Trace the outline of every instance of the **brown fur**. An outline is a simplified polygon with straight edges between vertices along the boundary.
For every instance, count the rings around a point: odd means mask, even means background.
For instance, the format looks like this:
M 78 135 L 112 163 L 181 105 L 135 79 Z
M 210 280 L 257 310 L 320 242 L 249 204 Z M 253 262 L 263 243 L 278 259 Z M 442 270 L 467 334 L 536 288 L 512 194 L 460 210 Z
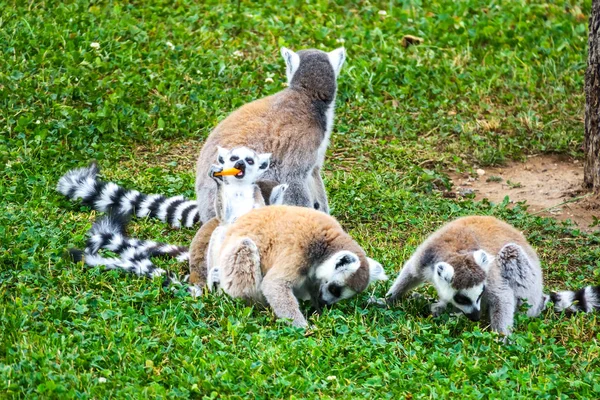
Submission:
M 213 232 L 220 224 L 220 220 L 217 218 L 213 218 L 201 226 L 192 240 L 189 251 L 190 251 L 190 258 L 189 262 L 190 274 L 189 280 L 191 284 L 203 287 L 206 285 L 207 276 L 206 253 L 211 236 Z
M 278 318 L 290 318 L 295 326 L 306 327 L 307 323 L 301 311 L 293 290 L 308 281 L 311 269 L 317 266 L 339 251 L 348 250 L 357 254 L 361 262 L 359 267 L 345 283 L 356 292 L 360 292 L 366 288 L 369 282 L 369 265 L 364 252 L 356 242 L 346 233 L 334 218 L 313 209 L 289 206 L 270 206 L 257 209 L 240 217 L 227 231 L 221 249 L 221 257 L 219 263 L 223 288 L 229 295 L 263 303 L 266 300 Z
M 208 246 L 210 242 L 211 236 L 215 229 L 221 224 L 221 220 L 216 217 L 203 224 L 194 237 L 190 246 L 190 260 L 189 265 L 190 271 L 190 275 L 189 279 L 190 283 L 202 287 L 206 285 L 208 267 L 206 264 Z M 272 190 L 279 184 L 275 181 L 269 180 L 257 181 L 257 187 L 261 190 L 255 190 L 254 202 L 265 206 L 265 200 L 269 200 Z M 220 196 L 216 196 L 216 210 L 220 211 L 222 200 Z
M 295 90 L 287 89 L 274 95 L 248 103 L 232 113 L 212 131 L 201 151 L 197 167 L 197 176 L 205 177 L 210 167 L 210 162 L 216 158 L 217 152 L 217 145 L 227 148 L 232 148 L 249 145 L 258 153 L 271 153 L 274 163 L 285 161 L 289 165 L 305 165 L 305 155 L 312 152 L 313 158 L 317 156 L 316 152 L 323 138 L 322 130 L 317 121 L 309 112 L 311 105 L 310 98 Z M 306 149 L 300 153 L 299 149 Z
M 457 219 L 447 224 L 428 238 L 430 245 L 423 249 L 422 262 L 431 262 L 430 258 L 435 256 L 435 261 L 445 261 L 454 267 L 455 273 L 452 284 L 455 289 L 462 289 L 470 287 L 486 279 L 485 273 L 475 262 L 472 252 L 481 249 L 492 255 L 496 256 L 505 244 L 512 243 L 520 245 L 532 260 L 538 260 L 537 255 L 529 245 L 522 233 L 510 225 L 493 217 L 487 216 L 470 216 Z
M 261 268 L 263 275 L 273 272 L 291 282 L 302 278 L 312 266 L 338 251 L 347 250 L 354 252 L 359 256 L 361 263 L 360 267 L 347 282 L 350 287 L 357 292 L 364 290 L 368 285 L 369 275 L 369 266 L 363 249 L 345 232 L 341 226 L 333 217 L 311 209 L 288 206 L 271 206 L 256 210 L 239 218 L 227 232 L 225 241 L 222 248 L 239 238 L 250 238 L 257 246 L 260 252 Z M 315 247 L 321 248 L 318 252 L 313 251 Z

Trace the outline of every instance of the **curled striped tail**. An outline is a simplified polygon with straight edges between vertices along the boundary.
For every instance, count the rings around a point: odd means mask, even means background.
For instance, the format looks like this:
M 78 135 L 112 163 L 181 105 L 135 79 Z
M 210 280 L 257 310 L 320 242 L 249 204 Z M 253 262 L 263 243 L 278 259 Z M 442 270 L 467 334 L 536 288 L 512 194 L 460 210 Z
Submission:
M 167 197 L 159 194 L 143 194 L 136 190 L 125 189 L 112 182 L 104 182 L 98 178 L 99 170 L 97 164 L 93 163 L 87 167 L 71 170 L 61 177 L 57 185 L 57 190 L 72 200 L 81 199 L 82 203 L 98 211 L 129 216 L 134 215 L 138 217 L 148 217 L 157 218 L 175 228 L 186 227 L 191 227 L 199 222 L 200 214 L 196 201 L 186 199 L 182 196 Z
M 559 312 L 563 311 L 574 312 L 592 312 L 600 309 L 600 286 L 588 286 L 577 291 L 568 291 L 554 292 L 549 295 L 554 304 L 554 309 Z
M 88 234 L 89 236 L 84 250 L 72 249 L 70 252 L 75 261 L 82 261 L 89 266 L 103 266 L 107 269 L 118 269 L 141 276 L 152 278 L 165 275 L 164 285 L 180 284 L 180 280 L 175 275 L 155 266 L 150 258 L 158 256 L 167 256 L 175 258 L 179 261 L 189 261 L 189 252 L 187 247 L 166 244 L 148 240 L 142 240 L 126 237 L 125 232 L 127 218 L 121 214 L 110 214 L 99 219 L 92 227 Z M 106 257 L 99 254 L 102 249 L 116 253 L 119 257 Z

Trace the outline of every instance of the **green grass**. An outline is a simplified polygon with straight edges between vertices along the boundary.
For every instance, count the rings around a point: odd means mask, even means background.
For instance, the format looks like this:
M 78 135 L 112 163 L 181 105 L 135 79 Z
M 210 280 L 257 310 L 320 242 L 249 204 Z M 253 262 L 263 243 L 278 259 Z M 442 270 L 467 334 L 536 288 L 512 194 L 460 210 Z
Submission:
M 295 397 L 476 398 L 598 398 L 600 394 L 600 321 L 597 315 L 561 316 L 548 310 L 538 319 L 519 318 L 510 344 L 503 344 L 481 324 L 447 316 L 434 319 L 423 315 L 424 301 L 408 300 L 394 309 L 366 308 L 367 297 L 383 295 L 390 283 L 382 284 L 311 319 L 316 328 L 306 333 L 277 322 L 270 311 L 245 307 L 241 302 L 209 296 L 196 301 L 179 292 L 163 291 L 160 284 L 118 273 L 85 268 L 62 258 L 65 248 L 82 245 L 95 215 L 79 205 L 69 203 L 53 190 L 58 178 L 68 170 L 98 159 L 106 178 L 143 191 L 193 196 L 193 163 L 204 138 L 221 119 L 244 102 L 279 91 L 286 76 L 278 47 L 333 49 L 343 40 L 349 56 L 340 77 L 335 130 L 324 171 L 333 213 L 355 238 L 394 276 L 415 247 L 442 223 L 460 215 L 496 214 L 524 231 L 539 252 L 550 289 L 573 288 L 600 281 L 600 237 L 526 213 L 526 205 L 493 204 L 443 198 L 441 191 L 448 187 L 447 171 L 501 163 L 536 153 L 565 153 L 581 158 L 587 29 L 591 1 L 567 3 L 456 1 L 371 2 L 351 5 L 329 2 L 203 4 L 191 1 L 98 2 L 0 1 L 0 365 L 0 397 L 15 398 Z M 193 230 L 172 231 L 156 221 L 136 221 L 132 227 L 134 235 L 178 243 L 189 242 Z M 424 44 L 403 49 L 399 44 L 406 33 L 424 38 Z M 433 296 L 431 287 L 420 290 Z

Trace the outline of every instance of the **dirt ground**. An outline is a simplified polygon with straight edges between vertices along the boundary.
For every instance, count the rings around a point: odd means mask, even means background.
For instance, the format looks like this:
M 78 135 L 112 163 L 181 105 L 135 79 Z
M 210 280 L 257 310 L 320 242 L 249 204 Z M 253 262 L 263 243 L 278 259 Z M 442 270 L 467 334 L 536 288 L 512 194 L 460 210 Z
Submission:
M 483 169 L 477 169 L 475 176 L 468 174 L 449 174 L 454 184 L 453 189 L 460 197 L 474 192 L 477 201 L 485 198 L 495 203 L 501 202 L 507 194 L 513 204 L 517 202 L 526 201 L 529 206 L 529 213 L 553 217 L 561 221 L 569 219 L 577 225 L 579 229 L 588 232 L 600 232 L 600 227 L 591 227 L 594 221 L 594 217 L 600 218 L 600 197 L 591 195 L 582 189 L 583 174 L 583 165 L 581 161 L 553 155 L 532 156 L 525 162 L 512 162 L 502 167 L 494 167 Z

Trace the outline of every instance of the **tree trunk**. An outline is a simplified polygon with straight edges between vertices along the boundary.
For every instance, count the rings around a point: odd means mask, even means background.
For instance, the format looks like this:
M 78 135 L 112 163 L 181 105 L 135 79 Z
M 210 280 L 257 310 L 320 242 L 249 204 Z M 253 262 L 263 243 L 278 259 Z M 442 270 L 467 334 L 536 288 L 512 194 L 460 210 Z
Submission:
M 585 77 L 585 93 L 586 97 L 585 116 L 585 140 L 584 149 L 586 157 L 584 168 L 584 187 L 591 189 L 596 193 L 600 193 L 600 0 L 592 0 L 592 10 L 589 25 L 589 30 L 588 45 L 589 49 L 588 58 L 588 64 Z

